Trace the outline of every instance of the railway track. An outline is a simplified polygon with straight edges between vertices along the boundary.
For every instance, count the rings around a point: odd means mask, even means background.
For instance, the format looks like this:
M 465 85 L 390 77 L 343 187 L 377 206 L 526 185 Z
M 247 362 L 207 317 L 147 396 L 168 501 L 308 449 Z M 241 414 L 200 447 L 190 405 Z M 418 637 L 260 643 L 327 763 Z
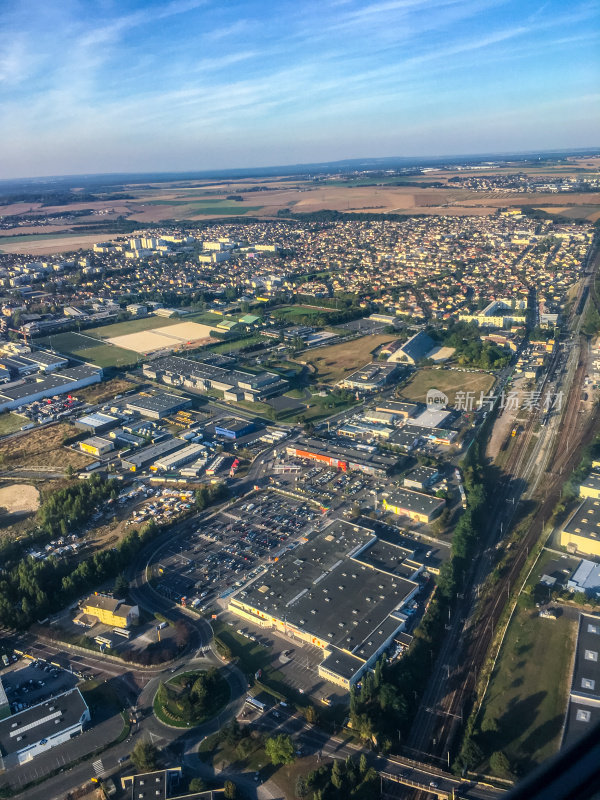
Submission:
M 577 465 L 581 446 L 588 441 L 600 424 L 600 415 L 597 409 L 583 420 L 581 414 L 581 389 L 587 369 L 586 359 L 579 345 L 576 366 L 571 376 L 572 364 L 567 371 L 568 398 L 558 426 L 553 448 L 551 441 L 540 468 L 537 444 L 531 447 L 540 418 L 540 411 L 531 414 L 520 437 L 519 446 L 511 449 L 504 467 L 504 474 L 494 493 L 493 503 L 487 515 L 490 521 L 485 548 L 474 565 L 465 583 L 479 587 L 493 568 L 493 546 L 508 530 L 517 510 L 519 501 L 529 486 L 533 489 L 539 488 L 538 507 L 536 515 L 524 536 L 516 545 L 512 559 L 491 592 L 478 603 L 472 595 L 456 603 L 454 613 L 464 625 L 454 624 L 444 642 L 430 682 L 414 721 L 406 750 L 441 763 L 449 762 L 455 737 L 474 698 L 479 670 L 487 658 L 500 617 L 529 555 L 543 533 L 544 525 L 559 499 L 565 475 Z M 593 293 L 593 283 L 600 257 L 597 251 L 573 305 L 569 326 L 575 336 L 579 335 L 585 307 Z M 550 381 L 559 366 L 556 351 L 543 382 Z M 535 475 L 536 479 L 529 484 L 529 479 Z M 472 614 L 477 606 L 477 615 Z M 512 508 L 506 506 L 512 501 Z

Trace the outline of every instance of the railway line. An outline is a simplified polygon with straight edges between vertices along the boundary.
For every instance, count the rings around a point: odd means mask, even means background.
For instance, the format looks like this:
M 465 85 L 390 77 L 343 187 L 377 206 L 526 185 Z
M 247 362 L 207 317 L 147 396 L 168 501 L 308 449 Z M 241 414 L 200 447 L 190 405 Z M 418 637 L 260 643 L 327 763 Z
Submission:
M 569 327 L 573 334 L 574 347 L 566 364 L 560 369 L 559 351 L 555 350 L 541 388 L 562 385 L 569 390 L 564 408 L 550 420 L 547 430 L 540 427 L 543 410 L 533 408 L 516 445 L 510 450 L 488 514 L 489 524 L 484 547 L 464 585 L 474 587 L 473 592 L 458 596 L 441 650 L 404 749 L 412 756 L 449 766 L 457 735 L 474 699 L 479 672 L 488 655 L 500 617 L 532 549 L 543 534 L 544 525 L 559 499 L 565 476 L 578 464 L 581 446 L 588 441 L 600 423 L 600 414 L 597 409 L 584 418 L 581 413 L 581 389 L 587 369 L 587 354 L 579 335 L 587 304 L 594 295 L 594 280 L 600 256 L 597 250 L 594 257 L 587 262 L 585 276 L 571 310 Z M 492 590 L 479 599 L 480 590 L 495 564 L 495 546 L 508 531 L 523 499 L 536 495 L 539 503 L 535 517 L 521 540 L 515 543 L 511 559 Z

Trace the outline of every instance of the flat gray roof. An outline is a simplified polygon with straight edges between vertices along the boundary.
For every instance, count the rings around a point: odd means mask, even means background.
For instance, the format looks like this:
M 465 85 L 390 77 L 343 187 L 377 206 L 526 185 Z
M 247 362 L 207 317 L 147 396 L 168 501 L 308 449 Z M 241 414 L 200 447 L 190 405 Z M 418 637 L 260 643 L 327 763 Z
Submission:
M 382 638 L 381 630 L 387 630 L 386 619 L 401 605 L 417 586 L 416 582 L 380 571 L 361 559 L 360 551 L 367 545 L 377 541 L 371 530 L 340 520 L 335 520 L 323 530 L 292 551 L 286 553 L 260 579 L 238 594 L 234 599 L 288 623 L 333 646 L 351 652 L 362 646 L 361 656 L 365 661 L 380 647 Z M 396 619 L 394 630 L 402 624 L 402 619 Z
M 592 498 L 585 498 L 571 517 L 563 527 L 563 529 L 566 533 L 588 538 L 592 540 L 600 540 L 600 501 Z
M 600 617 L 581 613 L 580 616 L 575 658 L 565 734 L 563 744 L 567 745 L 572 743 L 591 730 L 595 723 L 600 722 Z
M 141 409 L 159 413 L 167 413 L 171 410 L 187 404 L 191 404 L 191 400 L 185 397 L 164 393 L 158 393 L 145 396 L 137 395 L 127 399 L 127 408 L 134 410 Z
M 418 492 L 415 492 L 408 489 L 399 489 L 390 494 L 386 500 L 388 504 L 403 508 L 413 512 L 429 514 L 446 504 L 444 499 Z
M 87 706 L 78 688 L 74 688 L 56 697 L 10 716 L 0 721 L 0 754 L 4 756 L 15 753 L 44 739 L 55 735 L 60 730 L 69 728 L 78 723 L 83 715 L 87 710 Z M 60 728 L 56 723 L 56 719 L 60 719 Z M 18 736 L 23 737 L 18 741 Z

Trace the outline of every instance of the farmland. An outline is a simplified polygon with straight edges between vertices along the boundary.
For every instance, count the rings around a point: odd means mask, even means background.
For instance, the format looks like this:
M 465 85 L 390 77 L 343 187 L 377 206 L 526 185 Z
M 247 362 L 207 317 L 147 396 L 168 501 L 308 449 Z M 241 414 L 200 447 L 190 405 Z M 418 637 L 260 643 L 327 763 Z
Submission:
M 312 366 L 315 372 L 313 377 L 318 381 L 330 384 L 336 383 L 375 358 L 375 351 L 385 344 L 393 341 L 395 337 L 387 335 L 370 335 L 338 344 L 303 352 L 297 360 Z
M 454 404 L 456 391 L 472 392 L 476 405 L 482 392 L 487 395 L 494 384 L 494 376 L 485 372 L 471 372 L 456 370 L 429 369 L 425 368 L 418 371 L 413 377 L 402 389 L 401 393 L 403 398 L 414 402 L 425 402 L 427 391 L 434 388 L 448 395 L 450 405 Z

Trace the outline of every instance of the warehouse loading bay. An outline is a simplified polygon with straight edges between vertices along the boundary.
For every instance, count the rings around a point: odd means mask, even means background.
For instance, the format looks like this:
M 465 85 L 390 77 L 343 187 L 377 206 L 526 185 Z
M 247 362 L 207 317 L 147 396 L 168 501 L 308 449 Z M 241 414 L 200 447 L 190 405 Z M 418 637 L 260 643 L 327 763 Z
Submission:
M 298 691 L 319 700 L 346 696 L 345 690 L 325 681 L 318 673 L 318 666 L 323 660 L 322 649 L 275 630 L 261 628 L 227 610 L 230 599 L 257 581 L 261 582 L 271 566 L 342 514 L 325 510 L 314 502 L 287 496 L 278 490 L 268 489 L 256 492 L 215 515 L 195 530 L 176 539 L 157 554 L 151 568 L 155 588 L 169 599 L 208 615 L 216 614 L 250 648 L 255 644 L 269 648 L 272 667 L 281 673 L 286 684 Z M 448 545 L 377 520 L 369 523 L 373 533 L 381 539 L 414 551 L 415 558 L 426 565 L 422 592 L 410 608 L 406 631 L 413 630 L 423 614 L 433 588 L 433 581 L 428 580 L 427 570 L 435 574 L 449 554 Z M 336 472 L 325 470 L 331 478 L 336 478 Z

